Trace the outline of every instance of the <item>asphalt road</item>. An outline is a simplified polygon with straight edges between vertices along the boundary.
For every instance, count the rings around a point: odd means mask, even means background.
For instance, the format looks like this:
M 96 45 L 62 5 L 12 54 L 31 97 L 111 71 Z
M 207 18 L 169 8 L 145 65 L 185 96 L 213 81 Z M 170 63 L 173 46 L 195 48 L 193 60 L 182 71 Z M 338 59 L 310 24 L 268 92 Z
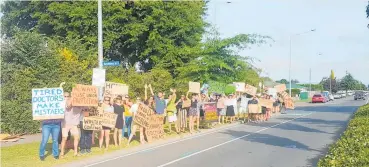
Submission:
M 137 167 L 187 167 L 191 166 L 228 167 L 243 167 L 247 166 L 258 167 L 296 167 L 315 166 L 319 158 L 326 153 L 328 146 L 334 142 L 344 130 L 351 116 L 365 101 L 355 101 L 350 97 L 323 104 L 308 104 L 274 117 L 267 122 L 258 124 L 248 124 L 232 125 L 230 127 L 185 139 L 164 144 L 145 148 L 131 152 L 120 152 L 110 155 L 105 155 L 102 157 L 90 159 L 75 163 L 62 166 L 79 166 L 102 167 L 126 166 Z

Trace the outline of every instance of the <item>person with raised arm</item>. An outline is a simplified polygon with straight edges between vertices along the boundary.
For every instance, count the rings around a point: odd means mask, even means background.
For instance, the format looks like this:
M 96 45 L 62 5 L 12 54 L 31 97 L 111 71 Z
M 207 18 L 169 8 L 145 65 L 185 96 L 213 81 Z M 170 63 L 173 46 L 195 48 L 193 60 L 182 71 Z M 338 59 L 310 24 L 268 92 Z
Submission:
M 169 96 L 167 108 L 166 110 L 167 112 L 167 116 L 169 124 L 169 133 L 171 133 L 172 127 L 173 122 L 175 126 L 176 133 L 179 134 L 179 127 L 177 125 L 177 117 L 176 100 L 176 89 L 171 89 L 169 90 L 173 93 Z
M 122 140 L 122 133 L 125 122 L 125 118 L 124 113 L 125 112 L 124 107 L 122 101 L 122 96 L 117 96 L 113 105 L 114 109 L 114 113 L 117 114 L 116 124 L 115 126 L 114 133 L 113 138 L 114 136 L 114 142 L 115 146 L 121 146 Z M 118 139 L 118 143 L 117 141 Z
M 151 84 L 149 84 L 150 91 L 152 96 L 154 96 L 155 106 L 155 110 L 156 114 L 160 115 L 164 115 L 166 113 L 164 112 L 166 108 L 166 101 L 165 103 L 163 92 L 159 92 L 157 93 L 159 94 L 155 95 L 153 90 Z

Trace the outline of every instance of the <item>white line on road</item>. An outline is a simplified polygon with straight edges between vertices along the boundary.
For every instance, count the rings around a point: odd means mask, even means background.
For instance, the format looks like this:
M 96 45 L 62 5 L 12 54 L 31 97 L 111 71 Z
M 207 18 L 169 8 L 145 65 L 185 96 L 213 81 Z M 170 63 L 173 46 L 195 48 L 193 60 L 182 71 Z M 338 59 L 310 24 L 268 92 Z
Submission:
M 218 132 L 222 130 L 225 130 L 239 126 L 241 125 L 239 124 L 237 124 L 235 125 L 223 128 L 221 128 L 217 130 L 209 132 L 202 134 L 197 135 L 190 137 L 179 140 L 164 144 L 157 146 L 142 150 L 134 152 L 120 156 L 113 158 L 105 160 L 90 164 L 83 166 L 85 167 L 89 167 L 93 166 L 106 162 L 118 159 L 129 156 L 153 150 L 169 145 L 170 145 L 181 142 L 192 139 L 200 137 L 211 134 Z
M 246 137 L 252 135 L 252 134 L 261 132 L 266 130 L 280 125 L 285 123 L 290 122 L 296 119 L 304 117 L 312 114 L 312 111 L 311 113 L 303 115 L 287 121 L 285 121 L 281 123 L 268 127 L 262 129 L 255 132 L 244 135 L 240 137 L 235 138 L 226 142 L 213 146 L 208 148 L 191 154 L 174 160 L 159 166 L 157 167 L 164 167 L 177 162 L 193 156 L 207 151 L 221 146 L 232 142 Z

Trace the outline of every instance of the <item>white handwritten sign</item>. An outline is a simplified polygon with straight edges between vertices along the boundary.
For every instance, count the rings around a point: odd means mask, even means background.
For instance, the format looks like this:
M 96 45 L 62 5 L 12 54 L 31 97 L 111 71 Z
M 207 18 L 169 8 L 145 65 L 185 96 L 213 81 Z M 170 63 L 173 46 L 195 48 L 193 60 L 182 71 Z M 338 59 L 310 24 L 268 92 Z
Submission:
M 32 89 L 32 102 L 33 120 L 57 119 L 64 119 L 65 105 L 64 93 L 62 88 L 44 88 L 42 89 Z

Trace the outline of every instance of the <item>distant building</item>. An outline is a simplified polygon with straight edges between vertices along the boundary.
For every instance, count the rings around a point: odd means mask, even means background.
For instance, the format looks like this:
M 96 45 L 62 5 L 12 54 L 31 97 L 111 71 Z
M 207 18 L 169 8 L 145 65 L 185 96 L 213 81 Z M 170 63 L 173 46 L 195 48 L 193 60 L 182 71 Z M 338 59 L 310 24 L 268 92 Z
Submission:
M 291 89 L 299 89 L 301 92 L 306 91 L 307 91 L 307 88 L 303 86 L 293 83 L 292 82 Z M 289 89 L 290 85 L 288 84 L 286 84 L 287 91 Z

